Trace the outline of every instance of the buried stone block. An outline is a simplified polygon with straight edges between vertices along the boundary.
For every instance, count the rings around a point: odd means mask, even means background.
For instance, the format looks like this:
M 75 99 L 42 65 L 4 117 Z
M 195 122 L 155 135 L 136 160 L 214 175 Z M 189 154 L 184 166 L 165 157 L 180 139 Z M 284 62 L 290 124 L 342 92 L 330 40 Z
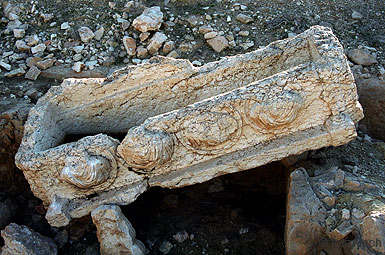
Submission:
M 125 205 L 132 202 L 151 186 L 174 188 L 200 183 L 221 175 L 246 170 L 293 155 L 327 146 L 337 146 L 348 142 L 356 136 L 355 125 L 363 116 L 361 107 L 358 102 L 355 84 L 341 45 L 330 29 L 316 26 L 293 38 L 275 42 L 263 48 L 246 54 L 230 57 L 195 68 L 189 61 L 161 57 L 153 58 L 147 63 L 118 70 L 105 79 L 67 79 L 59 87 L 52 87 L 31 111 L 26 125 L 23 141 L 16 157 L 16 164 L 21 168 L 33 191 L 49 208 L 47 218 L 52 226 L 64 226 L 73 218 L 84 216 L 99 206 L 105 204 Z

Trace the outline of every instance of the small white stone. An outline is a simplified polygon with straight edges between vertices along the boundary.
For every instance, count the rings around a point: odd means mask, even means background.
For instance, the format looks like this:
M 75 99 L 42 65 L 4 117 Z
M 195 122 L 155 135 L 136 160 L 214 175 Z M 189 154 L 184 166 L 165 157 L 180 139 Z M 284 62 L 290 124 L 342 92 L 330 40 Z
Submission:
M 1 67 L 7 70 L 8 71 L 12 70 L 11 69 L 11 65 L 8 64 L 2 61 L 0 61 L 0 67 Z
M 350 211 L 348 209 L 344 208 L 343 210 L 342 208 L 341 214 L 341 218 L 344 220 L 349 220 L 350 218 Z
M 73 49 L 75 53 L 80 54 L 84 48 L 84 45 L 78 45 L 80 46 L 76 46 L 71 49 Z
M 18 38 L 23 38 L 25 34 L 25 30 L 23 29 L 13 29 L 13 31 L 14 37 L 20 39 Z
M 39 44 L 31 48 L 32 55 L 33 54 L 35 54 L 40 52 L 44 52 L 46 49 L 46 45 L 44 43 L 40 43 L 42 44 Z
M 353 19 L 362 19 L 363 18 L 362 14 L 356 11 L 353 11 L 352 16 Z
M 70 28 L 70 26 L 68 22 L 65 22 L 61 24 L 61 28 L 62 30 L 66 30 L 66 29 Z
M 94 37 L 95 36 L 91 29 L 87 27 L 82 27 L 78 29 L 78 32 L 82 42 L 86 42 L 86 43 L 91 41 Z
M 72 70 L 73 70 L 78 73 L 81 72 L 85 65 L 83 65 L 85 64 L 81 62 L 77 62 L 72 66 Z
M 210 32 L 209 32 L 204 35 L 204 37 L 206 40 L 214 38 L 218 35 L 218 33 L 214 31 Z

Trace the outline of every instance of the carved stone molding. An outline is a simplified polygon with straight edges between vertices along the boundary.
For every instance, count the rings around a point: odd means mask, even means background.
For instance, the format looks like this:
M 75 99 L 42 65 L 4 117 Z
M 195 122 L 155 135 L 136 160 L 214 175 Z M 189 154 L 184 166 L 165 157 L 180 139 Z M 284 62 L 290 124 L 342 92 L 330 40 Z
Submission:
M 16 165 L 22 170 L 31 187 L 32 192 L 49 208 L 47 218 L 52 226 L 66 226 L 72 218 L 78 218 L 88 214 L 97 207 L 104 204 L 122 205 L 131 203 L 150 187 L 157 186 L 169 188 L 176 188 L 203 182 L 221 175 L 246 170 L 310 150 L 347 143 L 356 136 L 355 125 L 364 115 L 358 101 L 355 83 L 341 45 L 329 28 L 316 26 L 295 37 L 274 42 L 265 47 L 249 53 L 223 58 L 218 61 L 195 68 L 189 61 L 160 57 L 153 58 L 147 63 L 126 67 L 115 72 L 106 79 L 65 79 L 61 86 L 51 88 L 31 110 L 26 125 L 23 139 L 16 157 Z

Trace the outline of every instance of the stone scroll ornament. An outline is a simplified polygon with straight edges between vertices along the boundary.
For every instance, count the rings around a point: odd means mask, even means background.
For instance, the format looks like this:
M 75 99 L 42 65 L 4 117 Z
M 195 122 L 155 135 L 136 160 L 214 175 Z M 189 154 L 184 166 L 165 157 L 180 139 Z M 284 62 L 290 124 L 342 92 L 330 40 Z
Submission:
M 52 226 L 68 225 L 71 219 L 82 217 L 102 205 L 123 205 L 132 203 L 142 193 L 153 186 L 176 188 L 203 182 L 224 174 L 246 170 L 293 155 L 327 146 L 337 146 L 348 142 L 356 136 L 355 125 L 363 116 L 362 109 L 357 100 L 356 86 L 341 45 L 330 29 L 316 26 L 295 37 L 272 43 L 264 48 L 244 54 L 225 58 L 196 68 L 189 61 L 162 57 L 151 58 L 148 63 L 124 68 L 116 71 L 106 79 L 66 79 L 59 87 L 53 87 L 38 102 L 29 114 L 22 143 L 16 156 L 16 162 L 30 184 L 33 193 L 43 201 L 48 210 L 46 217 Z

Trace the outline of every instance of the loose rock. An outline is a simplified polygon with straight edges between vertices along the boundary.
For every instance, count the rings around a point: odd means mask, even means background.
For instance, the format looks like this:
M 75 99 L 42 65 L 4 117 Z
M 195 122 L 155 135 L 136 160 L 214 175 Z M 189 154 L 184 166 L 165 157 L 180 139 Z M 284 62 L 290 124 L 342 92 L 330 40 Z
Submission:
M 2 254 L 9 255 L 52 255 L 57 254 L 57 246 L 53 240 L 47 237 L 43 236 L 36 232 L 25 226 L 20 226 L 16 224 L 12 223 L 0 232 L 2 237 L 3 237 L 5 244 L 2 251 Z
M 217 37 L 207 40 L 207 42 L 216 52 L 220 52 L 227 48 L 229 45 L 228 40 L 223 36 L 217 36 Z
M 136 52 L 136 42 L 134 38 L 126 36 L 124 36 L 123 39 L 123 43 L 127 53 L 130 56 L 135 56 Z
M 370 53 L 365 50 L 359 49 L 355 49 L 348 51 L 348 56 L 351 61 L 359 65 L 369 66 L 370 65 L 377 63 L 377 62 L 376 58 L 371 55 Z
M 36 66 L 32 66 L 32 68 L 31 66 L 29 70 L 25 75 L 25 77 L 26 79 L 35 80 L 37 79 L 41 72 Z
M 87 43 L 91 41 L 94 37 L 95 35 L 90 28 L 86 27 L 82 27 L 78 29 L 78 31 L 81 41 Z
M 151 54 L 152 54 L 156 53 L 167 39 L 168 38 L 164 33 L 160 32 L 156 32 L 152 38 L 151 38 L 147 47 L 148 52 Z
M 236 17 L 237 20 L 245 24 L 249 23 L 253 21 L 253 18 L 247 15 L 243 14 L 238 14 Z
M 97 233 L 98 239 L 100 243 L 100 252 L 102 255 L 119 254 L 123 254 L 142 255 L 146 254 L 146 249 L 140 241 L 136 239 L 136 234 L 135 230 L 127 219 L 123 214 L 119 206 L 109 205 L 105 205 L 99 207 L 92 212 L 92 219 L 97 228 Z
M 160 27 L 163 19 L 163 14 L 161 11 L 159 6 L 153 6 L 153 7 L 145 9 L 143 13 L 135 19 L 134 18 L 133 24 L 132 24 L 135 29 L 141 32 L 153 31 L 157 31 Z

